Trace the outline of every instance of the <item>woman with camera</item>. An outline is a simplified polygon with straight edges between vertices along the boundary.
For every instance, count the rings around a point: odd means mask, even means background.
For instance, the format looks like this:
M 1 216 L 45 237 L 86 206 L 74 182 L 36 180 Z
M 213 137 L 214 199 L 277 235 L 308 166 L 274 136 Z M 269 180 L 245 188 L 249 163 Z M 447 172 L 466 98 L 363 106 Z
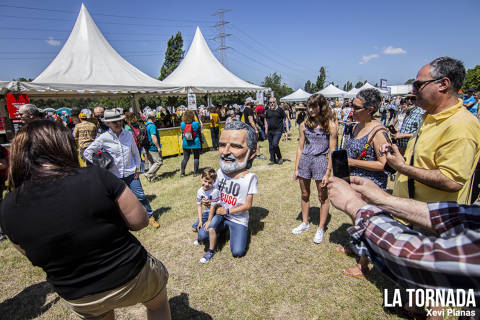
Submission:
M 114 319 L 114 309 L 142 303 L 146 306 L 148 319 L 171 319 L 166 288 L 168 272 L 162 263 L 146 251 L 130 230 L 140 230 L 148 225 L 148 218 L 144 208 L 124 182 L 109 172 L 97 166 L 80 168 L 75 141 L 68 128 L 59 123 L 47 120 L 38 120 L 25 125 L 12 141 L 9 183 L 10 191 L 0 205 L 0 226 L 16 248 L 29 259 L 34 266 L 40 267 L 45 271 L 48 281 L 73 312 L 81 318 L 96 319 Z

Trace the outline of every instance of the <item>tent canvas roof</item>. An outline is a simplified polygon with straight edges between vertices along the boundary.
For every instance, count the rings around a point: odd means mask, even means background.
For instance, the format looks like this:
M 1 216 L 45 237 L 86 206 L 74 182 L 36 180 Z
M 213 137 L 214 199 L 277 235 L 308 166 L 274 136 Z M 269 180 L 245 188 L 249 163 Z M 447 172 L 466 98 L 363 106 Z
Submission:
M 181 87 L 189 87 L 192 91 L 197 93 L 214 92 L 230 92 L 253 91 L 258 91 L 265 90 L 265 88 L 249 83 L 241 79 L 232 73 L 221 64 L 216 58 L 210 49 L 201 32 L 199 27 L 197 27 L 195 35 L 191 44 L 184 58 L 174 71 L 166 78 L 162 82 L 164 86 Z
M 140 86 L 162 86 L 162 82 L 147 75 L 136 68 L 124 59 L 114 50 L 98 28 L 84 5 L 82 4 L 78 17 L 70 35 L 63 47 L 56 57 L 42 73 L 32 81 L 35 83 L 62 84 L 99 85 Z
M 285 102 L 299 102 L 308 100 L 308 99 L 311 95 L 311 94 L 304 91 L 303 89 L 299 88 L 299 89 L 289 95 L 286 96 L 280 99 L 280 101 Z
M 360 91 L 366 89 L 372 89 L 370 88 L 377 89 L 379 92 L 380 90 L 380 93 L 384 94 L 388 94 L 388 91 L 385 91 L 378 88 L 374 86 L 367 82 L 368 83 L 366 83 L 360 88 L 357 90 Z
M 338 88 L 331 84 L 319 91 L 317 93 L 321 94 L 326 97 L 332 98 L 333 97 L 337 97 L 337 98 L 345 96 L 346 92 Z

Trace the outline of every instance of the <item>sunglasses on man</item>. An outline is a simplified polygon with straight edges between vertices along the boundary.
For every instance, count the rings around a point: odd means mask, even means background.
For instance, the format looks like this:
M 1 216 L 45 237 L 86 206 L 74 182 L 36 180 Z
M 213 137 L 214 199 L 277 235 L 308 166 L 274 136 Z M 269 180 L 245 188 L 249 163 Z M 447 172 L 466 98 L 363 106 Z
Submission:
M 416 89 L 418 91 L 423 87 L 429 83 L 438 81 L 444 78 L 445 77 L 439 77 L 441 78 L 427 80 L 423 81 L 417 80 L 412 83 L 412 87 Z

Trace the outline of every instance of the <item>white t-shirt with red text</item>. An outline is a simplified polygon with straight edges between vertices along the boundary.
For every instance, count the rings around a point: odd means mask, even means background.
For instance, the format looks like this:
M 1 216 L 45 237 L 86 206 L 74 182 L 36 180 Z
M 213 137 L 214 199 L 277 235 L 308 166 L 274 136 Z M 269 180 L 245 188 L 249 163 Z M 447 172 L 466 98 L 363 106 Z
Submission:
M 255 173 L 249 173 L 237 179 L 233 179 L 225 175 L 220 168 L 217 172 L 217 178 L 214 187 L 220 191 L 221 197 L 221 206 L 229 210 L 245 203 L 246 199 L 249 194 L 257 194 L 257 187 L 258 179 Z M 231 221 L 248 227 L 249 211 L 246 211 L 233 214 L 225 215 L 226 219 Z

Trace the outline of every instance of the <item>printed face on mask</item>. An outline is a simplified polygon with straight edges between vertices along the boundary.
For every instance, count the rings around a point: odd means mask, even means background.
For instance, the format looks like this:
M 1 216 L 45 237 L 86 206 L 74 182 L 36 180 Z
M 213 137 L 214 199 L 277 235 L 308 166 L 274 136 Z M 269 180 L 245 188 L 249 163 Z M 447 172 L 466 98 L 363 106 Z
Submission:
M 219 147 L 220 160 L 219 161 L 220 167 L 225 174 L 231 174 L 237 172 L 246 168 L 248 160 L 249 160 L 255 156 L 251 152 L 246 143 L 247 135 L 247 130 L 224 130 L 220 136 Z

